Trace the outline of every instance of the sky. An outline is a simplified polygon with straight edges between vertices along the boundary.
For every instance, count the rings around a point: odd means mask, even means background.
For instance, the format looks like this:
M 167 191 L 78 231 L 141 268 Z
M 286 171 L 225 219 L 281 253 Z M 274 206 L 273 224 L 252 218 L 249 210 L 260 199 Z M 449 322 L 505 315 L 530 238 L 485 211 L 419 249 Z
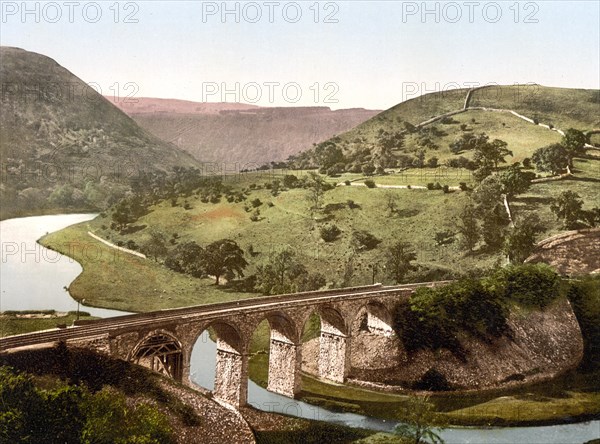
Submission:
M 454 88 L 495 84 L 536 83 L 548 86 L 600 89 L 600 1 L 496 1 L 419 2 L 401 1 L 321 1 L 259 1 L 253 2 L 157 1 L 89 2 L 84 0 L 47 2 L 1 1 L 0 42 L 49 56 L 104 94 L 116 100 L 131 100 L 137 97 L 158 97 L 213 102 L 242 102 L 265 106 L 328 106 L 334 109 L 358 107 L 382 110 L 423 93 Z

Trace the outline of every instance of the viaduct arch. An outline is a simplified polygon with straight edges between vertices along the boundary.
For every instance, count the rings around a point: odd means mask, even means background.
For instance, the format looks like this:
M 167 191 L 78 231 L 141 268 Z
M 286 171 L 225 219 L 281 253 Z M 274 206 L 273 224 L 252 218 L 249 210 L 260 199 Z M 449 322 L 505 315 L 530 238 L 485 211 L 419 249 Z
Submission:
M 193 348 L 201 334 L 210 327 L 215 332 L 217 348 L 214 398 L 234 407 L 239 407 L 247 404 L 248 359 L 251 336 L 262 321 L 267 320 L 270 327 L 270 344 L 268 390 L 293 398 L 300 390 L 300 374 L 302 359 L 302 332 L 313 312 L 320 317 L 321 327 L 319 340 L 318 371 L 320 378 L 340 383 L 344 383 L 350 370 L 350 352 L 357 325 L 374 334 L 393 335 L 391 312 L 396 303 L 406 299 L 419 287 L 445 285 L 448 281 L 386 287 L 379 284 L 370 286 L 255 298 L 234 302 L 183 308 L 97 320 L 66 329 L 19 335 L 0 339 L 0 354 L 22 347 L 36 345 L 50 345 L 59 341 L 95 349 L 99 352 L 147 367 L 183 383 L 190 384 L 190 361 Z

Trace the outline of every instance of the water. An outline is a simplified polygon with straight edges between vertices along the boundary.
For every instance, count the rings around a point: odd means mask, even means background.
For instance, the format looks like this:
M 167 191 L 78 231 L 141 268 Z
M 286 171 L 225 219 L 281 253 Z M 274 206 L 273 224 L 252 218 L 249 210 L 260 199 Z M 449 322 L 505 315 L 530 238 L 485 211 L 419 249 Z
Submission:
M 536 444 L 580 444 L 600 437 L 600 420 L 583 423 L 536 427 L 513 427 L 482 429 L 474 428 L 450 428 L 442 430 L 439 434 L 447 444 L 515 444 L 519 443 Z M 248 384 L 248 401 L 255 408 L 266 411 L 337 424 L 386 432 L 391 432 L 398 423 L 393 421 L 356 414 L 331 412 L 323 408 L 267 391 L 249 379 Z M 214 388 L 216 357 L 216 343 L 209 338 L 208 332 L 204 331 L 194 347 L 191 358 L 191 378 L 194 383 L 210 390 Z
M 78 309 L 78 304 L 65 289 L 82 271 L 81 265 L 73 259 L 50 250 L 38 244 L 37 240 L 46 234 L 63 229 L 68 226 L 93 219 L 97 214 L 73 214 L 71 215 L 56 215 L 29 217 L 5 220 L 0 222 L 1 262 L 0 273 L 0 311 L 13 310 L 40 310 L 53 309 L 60 312 L 74 311 Z M 89 307 L 80 303 L 80 309 L 98 317 L 110 317 L 127 314 L 121 311 Z
M 70 225 L 93 219 L 95 214 L 77 214 L 73 215 L 44 216 L 13 219 L 0 222 L 0 239 L 2 246 L 2 254 L 0 272 L 0 310 L 54 309 L 58 311 L 77 310 L 77 304 L 64 289 L 82 272 L 81 266 L 73 260 L 40 246 L 36 241 L 45 234 L 62 229 Z M 580 444 L 600 437 L 600 420 L 592 422 L 551 426 L 486 429 L 476 428 L 453 428 L 442 430 L 441 435 L 448 444 L 514 444 L 519 443 L 538 444 Z M 258 409 L 338 424 L 381 431 L 392 431 L 397 423 L 356 414 L 331 412 L 325 409 L 269 392 L 249 380 L 249 402 Z M 216 354 L 216 344 L 208 338 L 208 333 L 204 332 L 194 348 L 191 360 L 191 377 L 195 383 L 209 389 L 213 389 Z M 82 305 L 81 308 L 95 316 L 108 317 L 127 314 L 116 310 L 99 309 Z

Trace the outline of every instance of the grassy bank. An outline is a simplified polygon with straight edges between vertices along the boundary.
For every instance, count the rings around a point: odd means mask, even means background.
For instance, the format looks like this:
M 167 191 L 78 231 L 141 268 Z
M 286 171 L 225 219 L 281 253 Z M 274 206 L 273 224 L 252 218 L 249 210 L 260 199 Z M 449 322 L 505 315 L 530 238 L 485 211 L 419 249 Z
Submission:
M 69 285 L 69 292 L 77 301 L 85 298 L 88 305 L 134 312 L 150 311 L 176 307 L 215 303 L 257 296 L 256 294 L 235 292 L 222 286 L 217 288 L 212 279 L 198 279 L 172 271 L 150 259 L 144 259 L 114 249 L 90 237 L 87 233 L 94 225 L 89 222 L 85 222 L 45 236 L 40 241 L 42 245 L 72 257 L 83 266 L 83 272 Z

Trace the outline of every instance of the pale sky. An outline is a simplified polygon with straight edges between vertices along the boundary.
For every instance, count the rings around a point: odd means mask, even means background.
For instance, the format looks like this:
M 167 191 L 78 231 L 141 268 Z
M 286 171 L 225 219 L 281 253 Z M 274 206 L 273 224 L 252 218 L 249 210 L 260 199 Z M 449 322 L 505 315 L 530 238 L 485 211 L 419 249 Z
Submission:
M 2 1 L 0 44 L 19 47 L 49 56 L 87 82 L 95 82 L 106 95 L 171 98 L 199 101 L 239 101 L 266 106 L 329 106 L 333 109 L 355 107 L 385 109 L 417 94 L 450 87 L 489 84 L 537 83 L 552 86 L 600 89 L 600 1 L 563 2 L 559 1 L 518 2 L 514 1 L 416 2 L 307 1 L 207 2 L 179 1 L 91 2 L 85 1 L 32 2 Z

